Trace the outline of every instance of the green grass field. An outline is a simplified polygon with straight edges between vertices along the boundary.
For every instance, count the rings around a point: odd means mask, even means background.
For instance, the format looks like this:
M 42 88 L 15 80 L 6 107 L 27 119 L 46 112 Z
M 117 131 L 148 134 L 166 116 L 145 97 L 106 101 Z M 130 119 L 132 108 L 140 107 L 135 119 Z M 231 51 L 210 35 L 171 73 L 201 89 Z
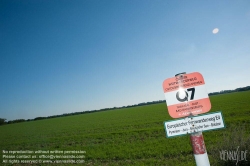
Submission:
M 0 126 L 0 165 L 3 160 L 3 150 L 31 150 L 35 151 L 40 150 L 79 150 L 86 151 L 85 158 L 85 165 L 182 165 L 195 165 L 195 161 L 192 152 L 192 148 L 190 142 L 189 135 L 171 138 L 166 138 L 163 122 L 172 119 L 168 113 L 166 103 L 162 103 L 144 106 L 140 106 L 131 108 L 119 109 L 79 115 L 42 120 L 11 124 Z M 211 165 L 218 165 L 216 159 L 212 157 L 220 154 L 215 149 L 217 145 L 224 142 L 223 134 L 228 133 L 236 126 L 245 126 L 244 131 L 245 135 L 249 138 L 250 130 L 250 91 L 218 95 L 210 97 L 212 108 L 210 112 L 217 111 L 222 111 L 226 128 L 218 130 L 210 131 L 203 133 Z M 24 165 L 22 164 L 14 164 L 17 165 Z

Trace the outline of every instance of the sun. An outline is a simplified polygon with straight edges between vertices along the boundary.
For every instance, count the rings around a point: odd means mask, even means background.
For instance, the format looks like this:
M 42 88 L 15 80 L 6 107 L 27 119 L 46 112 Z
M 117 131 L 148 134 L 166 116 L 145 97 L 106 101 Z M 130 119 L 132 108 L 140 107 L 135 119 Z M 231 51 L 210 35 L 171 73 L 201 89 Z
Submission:
M 220 31 L 218 30 L 220 29 L 217 28 L 213 29 L 212 33 L 215 34 L 216 34 Z

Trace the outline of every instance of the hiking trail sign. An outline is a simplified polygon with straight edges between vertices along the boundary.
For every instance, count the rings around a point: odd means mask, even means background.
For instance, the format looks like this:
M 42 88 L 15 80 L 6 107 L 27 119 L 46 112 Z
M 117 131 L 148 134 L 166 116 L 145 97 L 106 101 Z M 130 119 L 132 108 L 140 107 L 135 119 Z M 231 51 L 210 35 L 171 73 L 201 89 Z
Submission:
M 194 132 L 214 130 L 216 129 L 225 128 L 224 120 L 221 112 L 213 112 L 213 113 L 198 115 L 200 116 L 195 116 L 183 118 L 175 120 L 168 121 L 164 122 L 165 132 L 166 130 L 166 136 L 169 137 L 177 136 L 182 135 L 194 133 Z
M 169 113 L 172 118 L 176 118 L 185 117 L 189 116 L 190 114 L 194 115 L 201 114 L 208 112 L 211 108 L 211 105 L 209 97 L 206 91 L 204 78 L 201 74 L 197 72 L 192 72 L 194 73 L 185 74 L 181 74 L 171 78 L 164 80 L 163 84 L 163 88 Z

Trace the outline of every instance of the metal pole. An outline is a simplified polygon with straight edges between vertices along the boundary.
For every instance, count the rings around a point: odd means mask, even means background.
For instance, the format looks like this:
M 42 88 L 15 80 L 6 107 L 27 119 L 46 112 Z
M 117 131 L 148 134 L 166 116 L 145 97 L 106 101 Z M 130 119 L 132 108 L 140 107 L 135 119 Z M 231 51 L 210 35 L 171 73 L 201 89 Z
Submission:
M 201 131 L 197 132 L 194 131 L 194 132 L 190 134 L 190 139 L 192 144 L 193 152 L 196 163 L 197 166 L 210 166 L 210 165 L 206 149 L 203 136 Z M 183 85 L 183 75 L 187 73 L 185 72 L 181 73 L 179 73 L 174 76 L 178 78 L 178 81 L 179 89 L 184 88 Z M 190 113 L 189 117 L 191 117 L 193 116 L 191 112 Z M 188 105 L 188 98 L 186 102 Z
M 190 134 L 190 138 L 193 150 L 193 152 L 196 163 L 197 166 L 210 166 L 210 165 L 206 149 L 203 136 L 201 131 L 199 132 L 197 132 Z

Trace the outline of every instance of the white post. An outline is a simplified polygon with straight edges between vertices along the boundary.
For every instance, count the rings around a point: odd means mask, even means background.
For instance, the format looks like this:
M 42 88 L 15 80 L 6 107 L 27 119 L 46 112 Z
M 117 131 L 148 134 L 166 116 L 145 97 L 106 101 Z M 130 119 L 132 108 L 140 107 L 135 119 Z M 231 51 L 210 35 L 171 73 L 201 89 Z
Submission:
M 206 149 L 203 136 L 201 131 L 197 132 L 194 131 L 191 135 L 190 133 L 190 139 L 192 144 L 193 152 L 196 163 L 197 166 L 210 166 L 210 165 L 208 157 L 206 150 Z M 181 73 L 175 75 L 178 79 L 179 90 L 181 88 L 183 88 L 183 74 L 186 74 L 186 72 Z M 193 116 L 191 112 L 190 113 L 189 117 L 191 117 Z M 187 98 L 186 103 L 187 105 L 189 102 Z
M 203 132 L 195 132 L 190 135 L 191 143 L 192 143 L 193 153 L 195 158 L 196 164 L 198 166 L 210 166 L 210 165 L 206 149 L 203 136 L 202 133 Z

